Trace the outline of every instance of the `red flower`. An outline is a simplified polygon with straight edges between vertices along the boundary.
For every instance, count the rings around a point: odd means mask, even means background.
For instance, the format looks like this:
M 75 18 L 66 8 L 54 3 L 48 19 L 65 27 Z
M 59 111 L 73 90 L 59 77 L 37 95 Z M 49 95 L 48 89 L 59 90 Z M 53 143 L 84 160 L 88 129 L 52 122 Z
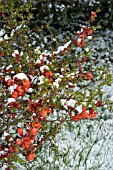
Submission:
M 21 145 L 22 143 L 22 139 L 20 138 L 18 138 L 15 143 L 15 145 Z
M 90 28 L 87 32 L 87 34 L 88 36 L 92 34 L 94 31 L 91 29 Z
M 30 130 L 30 134 L 35 135 L 37 134 L 38 130 L 38 128 L 33 128 L 31 129 Z
M 86 75 L 89 80 L 93 80 L 93 75 L 91 73 L 87 72 L 86 71 Z
M 53 76 L 53 72 L 49 71 L 46 71 L 45 73 L 45 77 L 48 78 L 52 77 Z
M 80 114 L 81 119 L 85 119 L 89 117 L 89 115 L 87 111 L 84 111 L 81 113 Z
M 96 118 L 96 112 L 93 108 L 91 109 L 90 109 L 89 113 L 89 117 L 90 119 L 95 118 Z
M 22 83 L 23 86 L 22 87 L 23 90 L 27 92 L 28 91 L 28 87 L 29 89 L 30 87 L 31 82 L 30 81 L 25 79 Z
M 95 19 L 96 12 L 91 12 L 91 20 L 94 21 Z
M 14 98 L 18 98 L 19 96 L 17 91 L 13 91 L 11 97 Z
M 77 41 L 79 40 L 74 40 L 74 44 L 77 46 L 79 46 L 81 44 Z
M 14 146 L 10 145 L 9 150 L 9 152 L 18 152 L 18 149 Z
M 84 32 L 78 37 L 83 40 L 86 38 L 86 33 Z
M 76 114 L 78 115 L 70 116 L 71 117 L 74 122 L 75 120 L 75 122 L 80 120 L 81 119 L 80 114 Z
M 29 149 L 31 144 L 32 144 L 30 137 L 25 137 L 23 142 L 22 147 L 24 149 Z
M 40 115 L 43 117 L 47 117 L 47 113 L 50 111 L 49 108 L 45 108 L 40 111 Z
M 32 122 L 29 124 L 33 127 L 38 128 L 42 127 L 42 124 L 39 122 Z
M 16 89 L 18 93 L 19 97 L 20 96 L 24 95 L 24 90 L 22 86 L 20 85 L 16 87 Z
M 97 107 L 101 106 L 102 102 L 103 101 L 99 99 L 96 104 Z
M 22 128 L 18 128 L 17 131 L 17 133 L 21 136 L 23 136 L 23 129 Z
M 82 29 L 85 31 L 87 31 L 88 27 L 86 26 L 82 26 Z
M 32 153 L 28 153 L 26 157 L 27 162 L 28 161 L 30 161 L 35 160 L 33 159 L 37 156 L 36 155 Z
M 91 14 L 93 16 L 97 15 L 95 14 L 97 13 L 92 11 Z
M 22 90 L 22 86 L 20 85 L 16 87 L 16 89 L 18 92 Z
M 6 83 L 8 87 L 12 85 L 13 84 L 13 80 L 12 79 L 8 79 L 6 82 Z

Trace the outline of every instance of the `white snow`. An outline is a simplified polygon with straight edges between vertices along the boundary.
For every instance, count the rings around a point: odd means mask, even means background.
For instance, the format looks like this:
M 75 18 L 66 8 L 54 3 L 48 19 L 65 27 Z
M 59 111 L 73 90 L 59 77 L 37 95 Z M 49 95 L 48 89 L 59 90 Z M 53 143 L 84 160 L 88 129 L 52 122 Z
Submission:
M 110 99 L 113 103 L 113 96 L 111 96 Z
M 6 80 L 11 79 L 11 77 L 7 76 L 5 76 L 5 81 L 8 81 Z
M 73 99 L 71 99 L 66 102 L 67 104 L 67 106 L 72 106 L 70 107 L 74 108 L 76 103 L 78 102 Z
M 0 37 L 4 35 L 5 34 L 5 30 L 3 29 L 1 29 L 0 32 Z
M 8 103 L 14 102 L 17 101 L 13 98 L 8 98 Z
M 53 88 L 54 86 L 58 88 L 59 88 L 59 86 L 58 82 L 54 81 L 56 82 L 53 82 Z
M 58 47 L 57 51 L 54 51 L 53 54 L 57 54 L 63 51 L 71 44 L 71 40 L 69 41 L 64 45 L 59 47 Z
M 58 89 L 59 87 L 59 83 L 61 80 L 61 78 L 59 78 L 55 80 L 55 83 L 54 81 L 52 86 L 54 87 L 55 85 Z
M 13 80 L 16 76 L 17 78 L 22 80 L 23 79 L 28 79 L 28 77 L 23 73 L 20 73 L 16 74 L 14 77 L 13 75 Z
M 14 50 L 14 53 L 13 51 L 12 55 L 14 58 L 16 54 L 19 54 L 19 51 L 18 50 Z
M 43 74 L 44 70 L 49 70 L 49 67 L 46 65 L 44 65 L 40 67 L 40 70 Z
M 82 111 L 82 105 L 80 105 L 76 107 L 76 109 L 80 114 Z
M 46 79 L 44 75 L 40 76 L 39 77 L 39 81 L 41 81 L 37 84 L 43 84 L 44 83 Z
M 92 36 L 87 36 L 87 37 L 90 41 L 92 38 Z
M 9 88 L 8 86 L 8 90 L 10 91 L 11 94 L 14 90 L 15 88 L 16 90 L 17 85 L 15 83 L 13 86 L 12 84 Z

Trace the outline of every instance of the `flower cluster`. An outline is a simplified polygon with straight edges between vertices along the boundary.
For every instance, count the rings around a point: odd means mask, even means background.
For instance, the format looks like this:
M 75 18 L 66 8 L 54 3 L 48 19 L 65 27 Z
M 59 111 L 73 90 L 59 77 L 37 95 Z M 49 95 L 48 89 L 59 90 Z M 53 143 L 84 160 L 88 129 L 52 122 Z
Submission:
M 78 37 L 77 41 L 75 38 L 74 43 L 75 45 L 82 48 L 82 46 L 83 48 L 86 42 L 85 39 L 86 39 L 88 35 L 89 36 L 94 32 L 92 28 L 88 28 L 87 26 L 82 26 L 82 31 L 78 31 L 77 33 Z
M 37 122 L 31 122 L 30 125 L 30 127 L 28 128 L 26 133 L 24 135 L 23 129 L 20 127 L 17 128 L 17 132 L 19 137 L 17 137 L 19 138 L 15 140 L 17 141 L 13 141 L 13 145 L 12 143 L 9 148 L 8 153 L 10 153 L 10 155 L 15 152 L 18 152 L 19 151 L 19 147 L 21 144 L 22 148 L 22 149 L 26 150 L 26 160 L 29 161 L 33 160 L 36 156 L 34 152 L 35 152 L 36 145 L 32 143 L 34 142 L 33 141 L 36 139 L 36 135 L 38 132 L 40 127 L 41 129 L 42 127 L 41 123 Z M 6 155 L 7 157 L 7 154 Z
M 87 37 L 88 36 L 93 35 L 91 34 L 95 31 L 93 29 L 87 26 L 82 26 L 82 30 L 81 31 L 77 31 L 77 33 L 78 39 L 75 39 L 74 42 L 75 45 L 82 48 L 82 46 L 83 48 L 86 42 L 85 40 Z M 91 12 L 91 20 L 94 21 L 95 20 L 96 12 Z
M 82 112 L 78 114 L 77 115 L 78 111 L 76 109 L 75 111 L 75 115 L 72 115 L 70 112 L 69 114 L 73 121 L 75 121 L 75 122 L 80 120 L 83 119 L 91 119 L 96 118 L 96 111 L 92 108 L 88 110 L 86 107 L 82 107 Z

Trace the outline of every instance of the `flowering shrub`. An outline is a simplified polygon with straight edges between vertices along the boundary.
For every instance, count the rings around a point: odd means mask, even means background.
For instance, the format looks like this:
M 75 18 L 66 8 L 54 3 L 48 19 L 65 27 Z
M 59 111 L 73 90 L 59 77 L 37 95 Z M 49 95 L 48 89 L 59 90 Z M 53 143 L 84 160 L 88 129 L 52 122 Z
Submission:
M 32 17 L 32 3 L 25 3 L 26 7 L 23 6 L 19 0 L 17 5 L 14 0 L 11 5 L 8 1 L 1 1 L 0 16 L 5 24 L 3 29 L 1 31 L 0 47 L 1 65 L 0 81 L 1 85 L 0 96 L 1 94 L 0 115 L 0 123 L 1 121 L 0 130 L 0 152 L 1 166 L 7 165 L 7 169 L 13 168 L 15 164 L 12 162 L 16 159 L 19 160 L 19 154 L 23 155 L 27 162 L 33 161 L 42 148 L 44 143 L 53 139 L 60 129 L 62 124 L 66 122 L 78 121 L 82 119 L 92 119 L 96 118 L 97 110 L 96 112 L 97 107 L 103 106 L 102 95 L 104 93 L 101 89 L 106 84 L 110 85 L 111 79 L 111 74 L 101 67 L 96 67 L 90 66 L 89 69 L 91 48 L 90 43 L 93 39 L 92 35 L 96 28 L 97 27 L 90 26 L 95 19 L 97 11 L 92 13 L 87 25 L 82 26 L 81 30 L 77 32 L 73 39 L 68 41 L 65 45 L 59 47 L 51 52 L 43 51 L 38 46 L 35 50 L 30 42 L 30 34 L 32 31 L 28 26 Z M 77 55 L 74 54 L 77 48 L 79 51 Z M 66 112 L 61 114 L 61 110 Z M 17 8 L 19 4 L 20 8 Z

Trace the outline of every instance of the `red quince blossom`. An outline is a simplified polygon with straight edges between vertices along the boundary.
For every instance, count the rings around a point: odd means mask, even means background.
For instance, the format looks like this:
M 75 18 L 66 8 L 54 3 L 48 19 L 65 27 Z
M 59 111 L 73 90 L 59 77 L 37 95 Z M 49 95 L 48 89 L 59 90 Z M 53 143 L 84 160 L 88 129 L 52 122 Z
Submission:
M 54 75 L 53 72 L 46 70 L 48 71 L 44 71 L 46 72 L 44 73 L 46 78 L 50 78 Z
M 82 48 L 82 46 L 83 48 L 86 42 L 85 41 L 86 37 L 92 34 L 93 33 L 93 29 L 91 28 L 86 27 L 88 26 L 82 26 L 83 31 L 80 32 L 79 30 L 77 33 L 79 40 L 74 40 L 74 44 L 77 46 Z
M 89 117 L 90 119 L 95 118 L 96 118 L 96 114 L 97 114 L 95 110 L 93 108 L 89 110 Z
M 18 98 L 19 96 L 17 91 L 13 91 L 11 97 L 14 98 Z
M 92 11 L 91 13 L 94 17 L 96 14 L 96 12 Z
M 24 79 L 21 83 L 21 80 L 16 77 L 14 79 L 14 83 L 17 84 L 19 84 L 13 92 L 12 91 L 11 97 L 14 98 L 18 98 L 20 96 L 24 96 L 24 95 L 28 90 L 30 87 L 31 82 L 27 79 Z M 11 80 L 5 83 L 7 83 L 9 85 L 13 83 Z
M 40 115 L 43 117 L 47 117 L 47 113 L 50 112 L 50 109 L 45 107 L 45 108 L 40 111 Z
M 16 146 L 17 144 L 17 146 L 22 144 L 22 139 L 20 138 L 18 138 L 15 143 Z
M 89 80 L 93 80 L 93 75 L 91 73 L 87 72 L 86 71 L 86 75 Z
M 9 152 L 18 152 L 18 151 L 17 147 L 10 145 L 9 150 Z
M 85 108 L 87 107 L 82 107 L 82 109 L 83 111 L 79 114 L 76 113 L 73 117 L 70 112 L 69 116 L 73 119 L 72 120 L 76 122 L 77 121 L 81 120 L 82 119 L 92 119 L 96 117 L 96 112 L 93 108 L 89 109 Z
M 32 127 L 38 128 L 42 128 L 43 127 L 41 123 L 39 122 L 31 122 L 30 125 Z
M 17 133 L 21 136 L 23 136 L 23 129 L 22 128 L 18 128 L 17 131 Z
M 25 79 L 26 80 L 23 80 L 22 84 L 24 87 L 28 87 L 29 89 L 31 82 L 29 80 Z
M 92 34 L 94 31 L 92 29 L 88 29 L 90 30 L 87 30 L 87 34 L 88 36 Z
M 26 159 L 28 162 L 34 160 L 34 158 L 37 156 L 33 153 L 28 153 L 26 157 Z
M 99 99 L 96 104 L 97 107 L 100 107 L 102 104 L 102 100 Z
M 25 95 L 24 94 L 24 87 L 23 89 L 22 85 L 20 85 L 16 87 L 16 91 L 17 91 L 19 96 Z
M 37 134 L 38 130 L 38 128 L 34 128 L 36 127 L 30 129 L 30 134 L 35 135 Z
M 23 143 L 22 144 L 22 148 L 25 149 L 29 149 L 31 144 L 32 144 L 30 137 L 25 137 Z
M 91 12 L 91 20 L 94 21 L 95 20 L 96 12 Z
M 14 83 L 12 79 L 8 79 L 6 82 L 7 86 L 9 87 L 14 84 Z

